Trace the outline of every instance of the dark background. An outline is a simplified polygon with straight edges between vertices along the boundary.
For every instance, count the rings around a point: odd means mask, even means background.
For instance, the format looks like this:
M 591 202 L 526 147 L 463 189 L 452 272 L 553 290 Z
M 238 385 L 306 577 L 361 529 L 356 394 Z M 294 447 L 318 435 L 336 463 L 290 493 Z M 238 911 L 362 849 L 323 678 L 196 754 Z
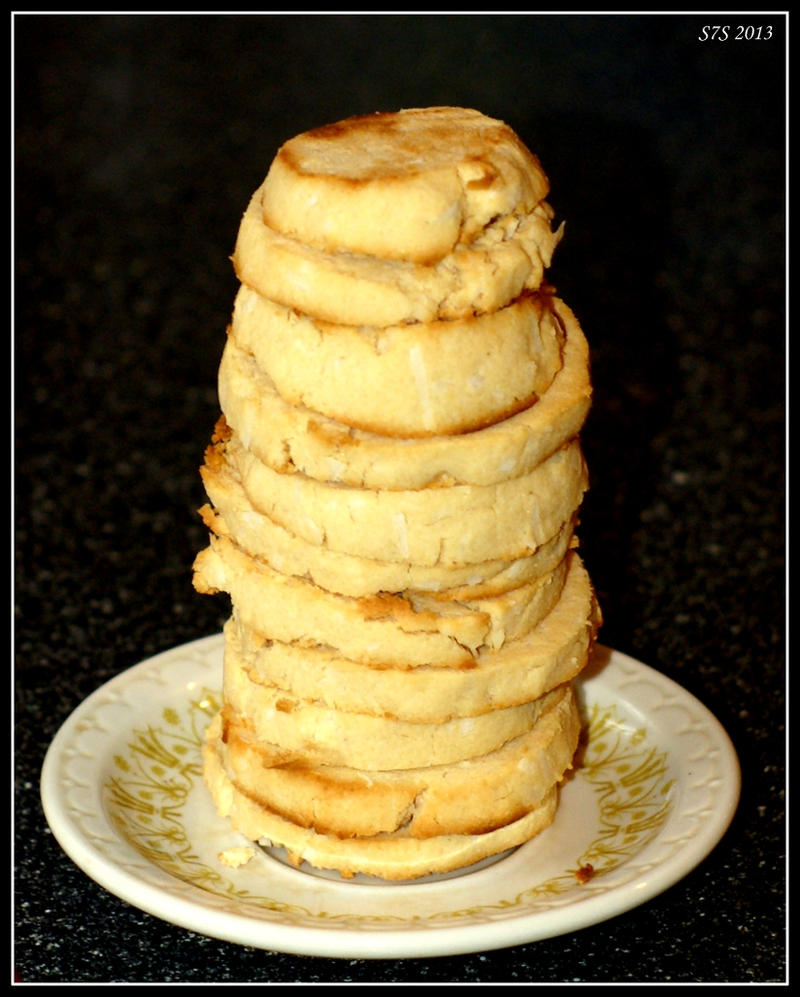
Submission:
M 781 16 L 714 16 L 713 23 L 771 25 L 770 41 L 700 41 L 706 16 L 286 15 L 260 16 L 17 16 L 13 21 L 15 324 L 13 359 L 15 586 L 15 969 L 21 981 L 508 982 L 762 982 L 784 980 L 785 506 L 785 25 Z M 507 121 L 540 157 L 552 183 L 550 201 L 567 227 L 550 278 L 578 315 L 592 347 L 596 397 L 583 442 L 593 479 L 580 526 L 583 552 L 605 610 L 603 642 L 662 670 L 706 703 L 729 730 L 744 769 L 741 803 L 728 834 L 696 871 L 642 908 L 577 933 L 511 949 L 452 958 L 373 962 L 292 957 L 201 937 L 146 915 L 100 889 L 67 859 L 46 827 L 37 792 L 41 764 L 50 739 L 81 700 L 114 675 L 155 653 L 220 629 L 228 605 L 193 593 L 189 567 L 206 536 L 195 511 L 204 499 L 197 470 L 217 413 L 215 378 L 236 285 L 229 259 L 242 213 L 281 142 L 302 131 L 353 114 L 432 104 L 465 104 Z

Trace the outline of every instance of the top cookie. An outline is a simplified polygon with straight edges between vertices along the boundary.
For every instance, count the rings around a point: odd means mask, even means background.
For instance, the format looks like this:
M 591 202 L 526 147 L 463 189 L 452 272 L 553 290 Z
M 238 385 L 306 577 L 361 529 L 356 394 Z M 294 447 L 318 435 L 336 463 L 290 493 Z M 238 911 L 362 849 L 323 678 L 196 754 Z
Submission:
M 261 191 L 262 220 L 269 228 L 323 251 L 343 251 L 434 266 L 460 244 L 470 244 L 492 220 L 511 214 L 527 214 L 546 197 L 550 185 L 537 159 L 508 125 L 471 109 L 433 106 L 355 117 L 300 134 L 283 145 L 275 157 Z

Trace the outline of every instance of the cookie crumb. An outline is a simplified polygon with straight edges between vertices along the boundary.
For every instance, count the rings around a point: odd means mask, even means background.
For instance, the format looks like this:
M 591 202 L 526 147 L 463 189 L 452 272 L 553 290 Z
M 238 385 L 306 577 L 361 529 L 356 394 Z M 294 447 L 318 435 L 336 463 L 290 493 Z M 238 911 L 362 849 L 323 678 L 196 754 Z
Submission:
M 249 862 L 255 854 L 255 848 L 248 846 L 239 846 L 219 852 L 217 857 L 220 862 L 231 868 L 237 868 Z
M 578 869 L 575 873 L 575 877 L 580 884 L 584 884 L 592 878 L 594 874 L 594 867 L 590 864 L 586 864 Z

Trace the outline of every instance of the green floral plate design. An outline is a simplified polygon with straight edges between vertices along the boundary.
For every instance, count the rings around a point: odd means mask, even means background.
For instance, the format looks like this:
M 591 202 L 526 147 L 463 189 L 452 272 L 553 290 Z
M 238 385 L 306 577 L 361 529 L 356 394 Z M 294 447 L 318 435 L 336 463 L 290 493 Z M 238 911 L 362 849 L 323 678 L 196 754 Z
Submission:
M 733 817 L 740 790 L 738 760 L 725 731 L 703 705 L 665 676 L 623 654 L 600 647 L 578 684 L 585 730 L 574 771 L 562 787 L 560 807 L 553 825 L 526 845 L 457 874 L 403 884 L 386 884 L 364 876 L 343 882 L 337 875 L 290 867 L 279 852 L 257 849 L 250 860 L 235 870 L 219 861 L 219 853 L 246 843 L 217 815 L 202 783 L 200 751 L 205 728 L 219 706 L 222 638 L 218 635 L 170 650 L 121 674 L 86 700 L 67 721 L 49 750 L 42 776 L 42 799 L 52 830 L 71 859 L 108 890 L 151 914 L 201 933 L 252 946 L 290 952 L 351 958 L 427 956 L 493 949 L 562 934 L 619 914 L 657 895 L 695 867 L 717 843 Z

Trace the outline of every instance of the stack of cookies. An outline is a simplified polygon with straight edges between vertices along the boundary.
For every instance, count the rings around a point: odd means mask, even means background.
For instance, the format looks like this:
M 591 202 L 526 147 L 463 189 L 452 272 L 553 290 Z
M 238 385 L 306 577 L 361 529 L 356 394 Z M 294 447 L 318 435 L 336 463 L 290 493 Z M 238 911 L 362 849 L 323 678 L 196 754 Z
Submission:
M 284 848 L 292 863 L 400 880 L 458 869 L 527 841 L 553 820 L 560 782 L 572 764 L 580 727 L 572 681 L 586 663 L 600 618 L 592 587 L 576 550 L 575 525 L 588 477 L 578 437 L 591 399 L 587 344 L 573 314 L 543 281 L 562 230 L 553 228 L 547 179 L 537 160 L 508 127 L 473 110 L 441 107 L 363 116 L 305 133 L 284 144 L 242 218 L 233 259 L 240 285 L 219 370 L 220 418 L 201 473 L 209 502 L 201 511 L 211 539 L 193 566 L 197 591 L 229 593 L 233 612 L 225 627 L 223 707 L 209 729 L 204 754 L 205 778 L 219 812 L 250 840 Z

